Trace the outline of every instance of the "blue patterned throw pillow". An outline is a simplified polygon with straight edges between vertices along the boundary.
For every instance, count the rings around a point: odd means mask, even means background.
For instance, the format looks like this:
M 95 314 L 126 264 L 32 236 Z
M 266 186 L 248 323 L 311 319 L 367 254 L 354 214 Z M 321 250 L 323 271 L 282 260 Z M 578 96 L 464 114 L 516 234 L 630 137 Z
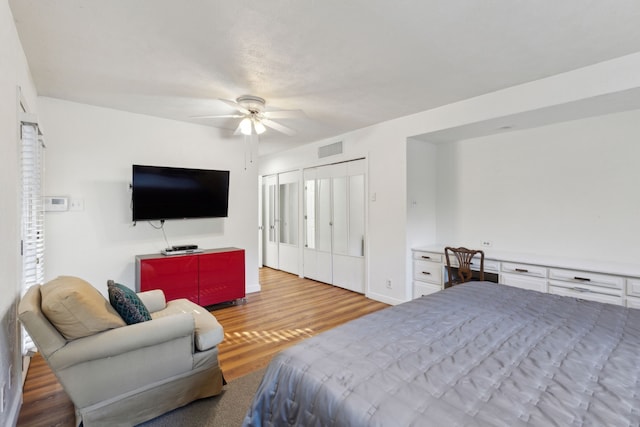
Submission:
M 134 291 L 123 285 L 116 283 L 112 280 L 108 280 L 108 291 L 110 303 L 128 325 L 147 321 L 152 319 L 150 314 L 147 308 Z

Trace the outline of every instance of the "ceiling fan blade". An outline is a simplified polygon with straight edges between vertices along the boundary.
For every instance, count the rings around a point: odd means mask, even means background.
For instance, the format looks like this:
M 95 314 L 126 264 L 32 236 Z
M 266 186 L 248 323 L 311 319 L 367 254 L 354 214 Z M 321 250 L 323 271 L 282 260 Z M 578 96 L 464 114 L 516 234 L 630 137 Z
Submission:
M 235 115 L 214 115 L 194 116 L 190 116 L 190 118 L 200 119 L 217 118 L 241 118 L 245 117 L 245 116 L 237 114 Z
M 287 135 L 292 136 L 296 134 L 296 131 L 280 124 L 271 120 L 267 119 L 260 120 L 264 125 Z
M 219 100 L 225 103 L 235 109 L 246 115 L 250 115 L 250 111 L 239 104 L 237 102 L 225 99 L 220 98 Z
M 271 111 L 263 113 L 264 117 L 269 119 L 288 118 L 295 118 L 306 117 L 306 114 L 301 110 L 281 110 L 277 111 Z

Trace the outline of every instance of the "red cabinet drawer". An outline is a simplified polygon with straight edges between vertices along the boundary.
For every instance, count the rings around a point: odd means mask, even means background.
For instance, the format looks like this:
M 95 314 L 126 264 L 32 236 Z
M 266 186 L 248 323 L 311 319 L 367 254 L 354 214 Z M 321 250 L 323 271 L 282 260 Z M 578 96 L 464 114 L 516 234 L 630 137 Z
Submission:
M 205 306 L 227 301 L 229 301 L 245 297 L 245 281 L 244 250 L 230 251 L 199 255 L 199 291 L 200 305 Z
M 181 256 L 173 258 L 168 257 L 140 260 L 140 290 L 144 291 L 156 289 L 161 289 L 165 292 L 165 297 L 167 301 L 180 298 L 186 298 L 196 303 L 199 303 L 198 292 L 198 260 L 197 256 Z

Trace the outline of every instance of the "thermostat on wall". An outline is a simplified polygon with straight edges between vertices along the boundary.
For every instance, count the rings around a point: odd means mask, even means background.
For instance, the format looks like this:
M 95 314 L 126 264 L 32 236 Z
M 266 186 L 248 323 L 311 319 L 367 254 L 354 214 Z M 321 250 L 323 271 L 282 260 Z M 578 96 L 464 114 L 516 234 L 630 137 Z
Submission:
M 49 212 L 62 211 L 67 211 L 69 207 L 69 197 L 51 196 L 45 196 L 44 201 L 44 205 L 45 211 Z

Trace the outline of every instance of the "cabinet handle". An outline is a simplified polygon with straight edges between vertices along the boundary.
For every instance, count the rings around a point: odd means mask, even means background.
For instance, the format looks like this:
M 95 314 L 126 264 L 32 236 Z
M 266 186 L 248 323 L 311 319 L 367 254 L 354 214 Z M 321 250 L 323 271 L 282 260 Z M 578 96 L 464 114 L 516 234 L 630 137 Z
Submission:
M 426 259 L 431 259 L 431 257 L 430 256 L 426 256 L 422 255 L 421 258 Z
M 589 289 L 578 287 L 573 287 L 572 289 L 575 291 L 583 293 L 590 292 L 592 291 Z
M 515 271 L 518 272 L 524 273 L 528 273 L 528 270 L 527 269 L 515 268 Z
M 431 274 L 430 272 L 423 271 L 422 274 L 428 275 L 432 275 Z
M 590 281 L 590 278 L 586 278 L 575 276 L 574 279 L 576 280 L 588 282 Z

